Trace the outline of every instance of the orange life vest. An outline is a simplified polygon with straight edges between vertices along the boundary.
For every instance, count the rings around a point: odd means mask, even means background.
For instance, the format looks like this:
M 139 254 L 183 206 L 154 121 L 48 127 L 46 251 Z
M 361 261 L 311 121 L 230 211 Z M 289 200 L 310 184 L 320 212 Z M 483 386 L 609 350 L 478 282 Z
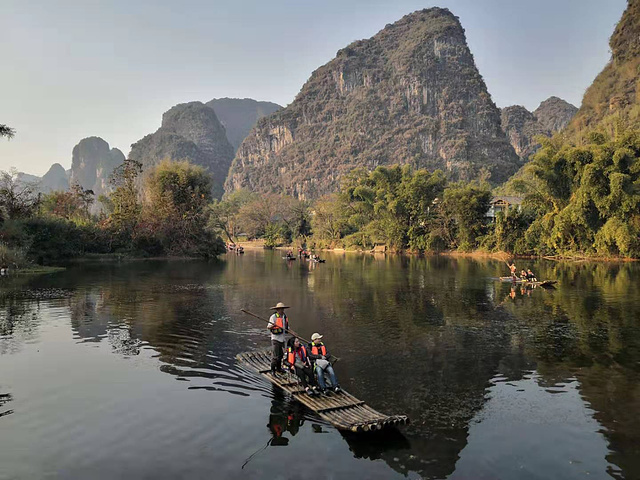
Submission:
M 300 358 L 303 363 L 306 362 L 307 356 L 306 349 L 302 344 L 297 351 L 292 348 L 293 347 L 288 347 L 287 362 L 291 365 L 295 365 L 295 360 L 296 354 Z
M 326 348 L 322 342 L 321 341 L 318 345 L 314 342 L 312 342 L 311 347 L 311 351 L 313 355 L 321 355 L 326 356 L 327 352 Z
M 282 317 L 281 315 L 280 317 L 278 313 L 276 313 L 275 325 L 272 329 L 271 327 L 271 331 L 274 335 L 278 335 L 281 334 L 287 330 L 288 330 L 288 320 L 285 313 Z

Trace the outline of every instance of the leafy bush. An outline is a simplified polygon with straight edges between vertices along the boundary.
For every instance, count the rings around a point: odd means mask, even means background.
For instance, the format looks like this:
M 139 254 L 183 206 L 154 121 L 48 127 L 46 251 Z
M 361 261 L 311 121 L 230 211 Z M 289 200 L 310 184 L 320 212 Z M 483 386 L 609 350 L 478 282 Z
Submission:
M 19 248 L 15 248 L 9 247 L 5 242 L 0 242 L 0 266 L 5 266 L 21 268 L 25 267 L 28 264 L 24 250 Z
M 74 258 L 87 253 L 105 253 L 109 251 L 108 237 L 94 225 L 78 226 L 73 222 L 60 219 L 38 217 L 23 221 L 24 231 L 29 240 L 27 255 L 39 264 L 48 264 Z

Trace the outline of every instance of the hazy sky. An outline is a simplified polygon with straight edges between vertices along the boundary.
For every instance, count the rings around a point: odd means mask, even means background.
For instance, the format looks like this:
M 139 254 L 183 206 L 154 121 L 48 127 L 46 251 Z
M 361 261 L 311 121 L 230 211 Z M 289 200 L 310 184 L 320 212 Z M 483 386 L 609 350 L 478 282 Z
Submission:
M 162 113 L 177 103 L 221 97 L 248 97 L 286 105 L 291 102 L 313 70 L 332 59 L 339 49 L 355 40 L 371 37 L 386 25 L 415 10 L 436 6 L 447 7 L 461 19 L 474 58 L 498 107 L 520 104 L 532 110 L 552 94 L 579 106 L 584 91 L 610 58 L 608 40 L 626 5 L 626 0 L 441 0 L 437 2 L 411 0 L 227 0 L 190 1 L 0 0 L 0 122 L 14 127 L 18 133 L 12 141 L 0 140 L 0 170 L 14 166 L 23 171 L 42 176 L 55 161 L 69 169 L 73 145 L 86 136 L 99 136 L 128 155 L 131 144 L 159 127 Z

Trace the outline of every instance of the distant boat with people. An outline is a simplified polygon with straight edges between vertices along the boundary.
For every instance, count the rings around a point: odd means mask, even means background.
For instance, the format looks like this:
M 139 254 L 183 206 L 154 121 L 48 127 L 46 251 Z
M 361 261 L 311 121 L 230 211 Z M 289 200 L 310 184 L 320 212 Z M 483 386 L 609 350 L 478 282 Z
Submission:
M 524 279 L 516 277 L 509 276 L 507 277 L 500 277 L 499 280 L 503 282 L 508 282 L 520 284 L 536 286 L 549 287 L 554 285 L 559 282 L 556 280 L 547 280 L 541 281 Z

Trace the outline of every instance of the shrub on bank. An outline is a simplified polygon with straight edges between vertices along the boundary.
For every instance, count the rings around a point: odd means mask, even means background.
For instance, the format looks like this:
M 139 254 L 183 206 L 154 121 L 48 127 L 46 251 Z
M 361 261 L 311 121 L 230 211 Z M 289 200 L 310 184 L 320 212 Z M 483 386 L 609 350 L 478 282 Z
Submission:
M 24 250 L 17 248 L 13 248 L 9 246 L 4 242 L 0 242 L 0 266 L 7 266 L 11 268 L 24 268 L 28 264 Z
M 73 222 L 55 218 L 38 217 L 21 221 L 26 236 L 28 239 L 27 256 L 40 264 L 49 264 L 76 257 L 89 253 L 108 253 L 110 249 L 108 238 L 104 231 L 92 225 L 86 225 L 78 226 Z

